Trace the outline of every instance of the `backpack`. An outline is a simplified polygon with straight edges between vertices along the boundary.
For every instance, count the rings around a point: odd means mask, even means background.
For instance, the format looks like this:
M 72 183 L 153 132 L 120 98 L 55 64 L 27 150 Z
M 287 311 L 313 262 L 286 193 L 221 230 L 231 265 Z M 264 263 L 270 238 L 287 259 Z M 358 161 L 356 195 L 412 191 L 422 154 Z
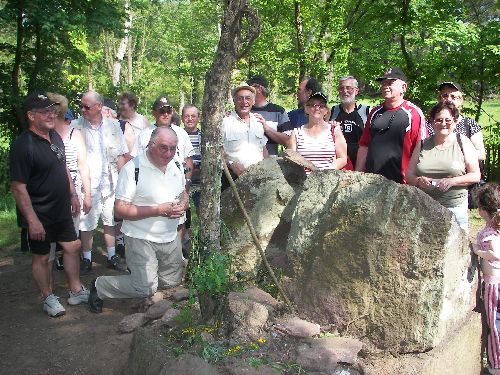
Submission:
M 137 156 L 132 159 L 134 164 L 134 176 L 136 185 L 138 184 L 139 172 L 140 172 L 139 163 L 139 157 Z M 179 170 L 183 173 L 184 173 L 184 169 L 182 168 L 181 170 L 181 166 L 178 160 L 176 159 L 174 159 L 175 164 Z
M 361 104 L 356 110 L 361 118 L 362 120 L 362 129 L 364 129 L 365 124 L 367 120 L 369 114 L 370 108 L 369 106 Z M 340 112 L 340 104 L 335 106 L 332 109 L 332 113 L 330 117 L 330 120 L 335 120 L 338 116 Z

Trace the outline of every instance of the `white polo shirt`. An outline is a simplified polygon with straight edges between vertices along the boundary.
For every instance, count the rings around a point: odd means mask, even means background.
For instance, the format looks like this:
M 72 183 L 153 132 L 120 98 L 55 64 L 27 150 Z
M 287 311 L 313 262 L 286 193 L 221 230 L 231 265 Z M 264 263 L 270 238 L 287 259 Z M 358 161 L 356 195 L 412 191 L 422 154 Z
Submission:
M 246 168 L 251 165 L 263 160 L 263 150 L 267 142 L 267 138 L 264 134 L 264 129 L 262 125 L 257 119 L 253 113 L 250 113 L 250 123 L 249 125 L 240 118 L 234 110 L 231 114 L 223 119 L 224 151 L 228 158 L 241 164 Z
M 133 160 L 129 161 L 120 172 L 116 192 L 116 199 L 131 203 L 138 206 L 155 206 L 162 203 L 178 201 L 181 194 L 185 188 L 185 180 L 183 172 L 179 169 L 173 160 L 168 164 L 164 173 L 150 162 L 145 152 L 138 156 L 139 160 L 139 173 L 137 185 L 135 179 L 135 165 Z M 127 236 L 159 243 L 165 243 L 173 241 L 177 235 L 177 228 L 180 219 L 173 219 L 160 216 L 158 217 L 152 217 L 139 220 L 124 220 L 121 231 Z

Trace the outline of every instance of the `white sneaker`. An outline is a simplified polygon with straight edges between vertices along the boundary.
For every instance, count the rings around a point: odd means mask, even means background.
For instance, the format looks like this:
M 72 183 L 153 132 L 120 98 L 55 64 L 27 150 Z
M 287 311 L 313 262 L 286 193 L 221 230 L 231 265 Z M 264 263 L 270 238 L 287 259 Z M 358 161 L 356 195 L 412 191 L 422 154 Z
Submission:
M 90 291 L 87 289 L 82 285 L 81 288 L 82 288 L 80 292 L 75 293 L 70 290 L 69 289 L 69 293 L 68 304 L 73 305 L 77 305 L 83 303 L 88 303 L 88 299 L 89 297 Z
M 54 294 L 50 294 L 45 300 L 43 305 L 43 309 L 49 316 L 54 317 L 58 317 L 63 315 L 67 312 L 66 311 L 59 301 L 59 297 L 55 296 Z

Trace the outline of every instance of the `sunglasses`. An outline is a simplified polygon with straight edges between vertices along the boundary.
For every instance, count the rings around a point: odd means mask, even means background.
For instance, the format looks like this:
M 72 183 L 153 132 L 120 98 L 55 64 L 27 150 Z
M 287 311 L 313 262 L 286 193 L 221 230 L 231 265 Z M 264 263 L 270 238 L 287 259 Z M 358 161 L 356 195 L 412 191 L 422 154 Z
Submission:
M 64 154 L 62 150 L 55 144 L 51 143 L 50 146 L 50 148 L 54 153 L 59 161 L 63 161 L 64 159 Z
M 164 114 L 172 114 L 173 112 L 173 107 L 169 106 L 164 106 L 157 110 L 158 113 L 163 115 Z
M 94 106 L 98 103 L 95 103 L 89 106 L 90 105 L 85 105 L 81 103 L 79 105 L 80 110 L 81 109 L 83 109 L 88 111 L 89 110 Z

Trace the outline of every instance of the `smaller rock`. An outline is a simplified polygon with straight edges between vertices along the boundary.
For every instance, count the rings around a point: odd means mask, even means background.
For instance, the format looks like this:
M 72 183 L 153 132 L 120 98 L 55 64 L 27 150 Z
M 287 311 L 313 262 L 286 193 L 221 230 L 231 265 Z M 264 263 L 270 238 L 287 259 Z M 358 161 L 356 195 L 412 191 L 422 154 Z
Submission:
M 221 374 L 217 370 L 217 368 L 211 365 L 201 358 L 190 354 L 186 354 L 182 356 L 173 359 L 165 365 L 159 375 L 168 375 L 172 374 L 181 375 L 217 375 Z
M 150 297 L 149 297 L 152 303 L 154 304 L 160 302 L 158 301 L 164 300 L 165 296 L 163 292 L 162 291 L 158 291 L 156 292 Z
M 124 317 L 119 324 L 118 330 L 122 333 L 128 333 L 132 332 L 143 325 L 143 324 L 147 322 L 148 319 L 146 318 L 144 313 L 134 313 L 136 314 L 129 315 Z
M 178 302 L 180 301 L 187 300 L 189 296 L 189 290 L 183 287 L 178 287 L 171 297 L 174 301 Z
M 202 331 L 200 334 L 201 339 L 206 342 L 211 343 L 215 342 L 215 339 L 212 334 L 208 333 L 209 332 Z
M 291 336 L 302 338 L 307 338 L 319 335 L 320 333 L 320 324 L 313 323 L 297 318 L 292 318 L 287 320 L 282 321 L 278 321 L 275 326 L 275 330 L 276 329 L 287 334 Z
M 245 359 L 235 363 L 231 363 L 230 365 L 225 367 L 228 374 L 233 375 L 278 375 L 282 374 L 282 372 L 267 365 L 262 365 L 255 368 L 248 366 Z
M 175 318 L 180 314 L 180 310 L 179 310 L 175 308 L 169 308 L 164 314 L 161 319 L 162 323 L 165 325 L 172 327 L 177 327 L 179 324 Z
M 157 319 L 163 316 L 167 310 L 171 308 L 173 302 L 169 301 L 163 299 L 156 303 L 155 303 L 149 307 L 144 316 L 148 319 Z
M 300 365 L 311 370 L 322 371 L 327 371 L 336 370 L 335 375 L 345 375 L 356 374 L 356 370 L 347 368 L 337 368 L 338 363 L 351 364 L 355 363 L 357 359 L 357 355 L 362 348 L 363 343 L 355 339 L 339 337 L 330 337 L 328 338 L 312 339 L 307 342 L 302 344 L 297 347 L 297 357 L 296 362 Z
M 256 287 L 251 287 L 242 292 L 230 292 L 228 299 L 248 300 L 256 302 L 261 304 L 265 306 L 268 310 L 272 310 L 280 307 L 281 303 L 278 301 L 268 293 Z

